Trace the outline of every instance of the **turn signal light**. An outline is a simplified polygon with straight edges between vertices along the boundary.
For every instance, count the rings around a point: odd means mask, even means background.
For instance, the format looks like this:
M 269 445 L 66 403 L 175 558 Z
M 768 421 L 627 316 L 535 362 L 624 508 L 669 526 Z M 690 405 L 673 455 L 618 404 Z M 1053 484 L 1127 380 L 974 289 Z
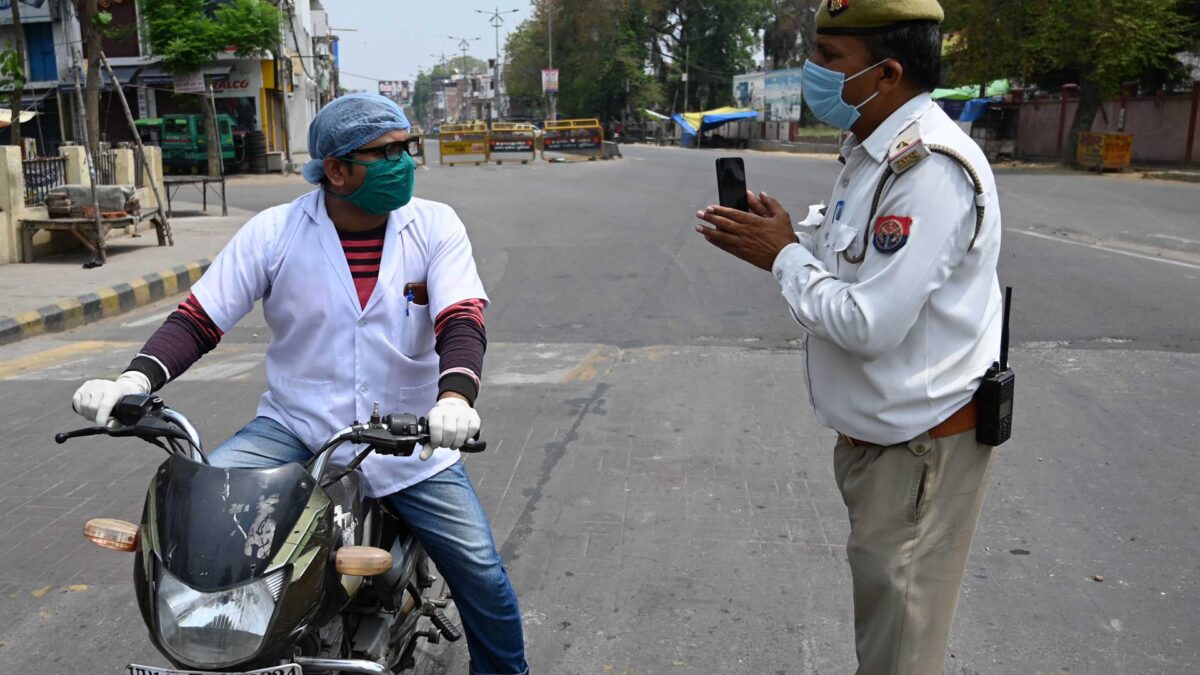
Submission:
M 84 537 L 100 547 L 116 551 L 131 552 L 137 549 L 140 536 L 140 529 L 138 525 L 122 520 L 106 518 L 97 518 L 86 521 L 83 531 Z
M 338 572 L 342 574 L 357 576 L 373 576 L 381 574 L 390 570 L 392 566 L 392 557 L 390 552 L 375 547 L 359 546 L 347 546 L 336 550 L 335 567 Z

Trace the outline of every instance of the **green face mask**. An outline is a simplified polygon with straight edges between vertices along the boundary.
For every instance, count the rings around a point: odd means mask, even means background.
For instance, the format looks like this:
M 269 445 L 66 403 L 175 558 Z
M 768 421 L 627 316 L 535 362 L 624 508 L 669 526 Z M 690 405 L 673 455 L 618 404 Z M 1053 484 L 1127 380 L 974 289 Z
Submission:
M 361 186 L 349 195 L 333 195 L 348 201 L 369 213 L 380 215 L 388 213 L 408 204 L 413 195 L 415 176 L 415 162 L 411 156 L 405 153 L 394 161 L 383 158 L 372 162 L 366 162 L 345 158 L 341 161 L 367 167 L 367 175 Z

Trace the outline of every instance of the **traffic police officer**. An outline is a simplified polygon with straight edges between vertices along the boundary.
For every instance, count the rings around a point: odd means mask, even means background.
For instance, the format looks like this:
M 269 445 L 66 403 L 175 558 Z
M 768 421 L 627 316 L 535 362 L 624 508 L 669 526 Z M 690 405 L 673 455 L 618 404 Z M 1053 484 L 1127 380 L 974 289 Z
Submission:
M 840 151 L 843 168 L 827 205 L 812 206 L 798 233 L 779 202 L 765 194 L 749 195 L 750 213 L 712 206 L 698 213 L 698 231 L 713 245 L 774 274 L 793 316 L 807 334 L 807 369 L 812 400 L 819 421 L 838 432 L 834 473 L 849 514 L 851 532 L 846 548 L 853 579 L 858 674 L 940 674 L 971 539 L 984 497 L 994 449 L 976 441 L 974 392 L 999 351 L 1002 302 L 996 271 L 1002 229 L 993 176 L 980 148 L 929 98 L 939 79 L 943 10 L 935 0 L 824 0 L 818 11 L 816 50 L 804 67 L 804 99 L 819 120 L 852 132 Z

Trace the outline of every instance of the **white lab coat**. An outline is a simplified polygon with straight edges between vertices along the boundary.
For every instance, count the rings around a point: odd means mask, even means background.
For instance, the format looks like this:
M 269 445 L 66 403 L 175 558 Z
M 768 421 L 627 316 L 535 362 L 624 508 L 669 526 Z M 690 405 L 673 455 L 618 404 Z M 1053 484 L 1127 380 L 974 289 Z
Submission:
M 435 403 L 438 390 L 439 358 L 435 351 L 434 318 L 447 307 L 472 297 L 487 300 L 464 225 L 449 206 L 417 198 L 389 215 L 378 282 L 364 310 L 361 306 L 335 226 L 326 214 L 324 192 L 318 189 L 290 203 L 261 212 L 240 229 L 193 288 L 194 295 L 217 326 L 226 333 L 262 298 L 264 316 L 273 334 L 266 356 L 268 390 L 262 397 L 256 413 L 284 424 L 314 452 L 335 432 L 355 421 L 367 420 L 377 400 L 384 414 L 409 412 L 423 417 Z M 379 497 L 401 490 L 449 467 L 459 459 L 459 452 L 440 448 L 430 459 L 387 457 L 372 454 L 362 466 L 370 496 Z M 428 284 L 429 305 L 410 303 L 402 292 L 407 282 Z M 343 447 L 334 459 L 346 463 L 357 448 Z
M 823 219 L 813 232 L 800 232 L 801 243 L 790 245 L 779 254 L 772 269 L 795 319 L 808 331 L 806 356 L 812 402 L 821 423 L 853 438 L 884 445 L 906 442 L 941 423 L 970 400 L 988 366 L 999 358 L 1002 300 L 995 270 L 1001 242 L 1001 218 L 994 177 L 982 152 L 927 95 L 919 95 L 900 108 L 861 143 L 852 137 L 841 151 L 846 161 Z M 975 230 L 975 198 L 971 181 L 955 161 L 934 153 L 894 179 L 870 223 L 868 217 L 876 187 L 885 170 L 891 142 L 915 121 L 925 143 L 949 146 L 967 159 L 981 177 L 987 196 L 984 221 L 973 248 L 969 245 Z M 891 215 L 912 220 L 906 245 L 884 253 L 870 240 L 862 263 L 848 263 L 841 252 L 862 252 L 864 229 Z

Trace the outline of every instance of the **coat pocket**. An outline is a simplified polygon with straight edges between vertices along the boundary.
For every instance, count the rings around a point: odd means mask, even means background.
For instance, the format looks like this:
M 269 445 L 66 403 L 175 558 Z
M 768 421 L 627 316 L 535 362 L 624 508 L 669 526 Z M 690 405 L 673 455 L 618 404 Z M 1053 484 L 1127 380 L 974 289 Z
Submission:
M 399 317 L 400 341 L 400 350 L 404 355 L 415 359 L 428 354 L 434 350 L 436 341 L 433 322 L 428 304 L 419 304 L 415 302 L 406 302 L 405 312 Z

